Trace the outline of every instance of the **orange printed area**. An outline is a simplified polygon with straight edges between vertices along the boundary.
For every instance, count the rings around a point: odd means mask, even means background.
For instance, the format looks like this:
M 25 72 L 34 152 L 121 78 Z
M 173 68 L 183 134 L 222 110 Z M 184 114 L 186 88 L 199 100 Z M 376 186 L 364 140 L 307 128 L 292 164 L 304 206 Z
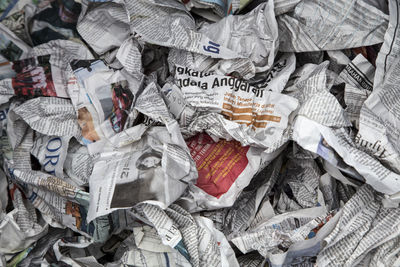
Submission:
M 223 103 L 223 109 L 227 111 L 227 112 L 238 113 L 253 113 L 253 109 L 251 107 L 249 108 L 242 108 L 234 107 L 233 105 L 225 103 Z
M 230 141 L 222 140 L 216 143 L 207 134 L 200 134 L 186 141 L 191 153 L 192 157 L 196 163 L 198 174 L 197 186 L 209 194 L 218 198 L 228 191 L 229 189 L 248 164 L 247 153 L 250 146 L 242 147 L 240 143 L 236 141 Z
M 68 83 L 68 85 L 73 84 L 77 84 L 77 79 L 74 77 L 70 77 L 72 78 L 69 78 L 67 85 Z
M 246 115 L 237 115 L 233 113 L 225 112 L 225 111 L 221 113 L 233 120 L 248 120 L 249 122 L 256 121 L 263 121 L 280 122 L 281 118 L 282 117 L 275 116 L 258 114 Z
M 267 122 L 280 122 L 282 117 L 265 114 L 254 113 L 254 110 L 251 108 L 238 108 L 224 102 L 222 114 L 228 119 L 236 122 L 241 124 L 245 124 L 253 128 L 264 128 L 267 126 Z M 267 110 L 263 113 L 272 113 L 272 110 Z
M 81 212 L 78 204 L 74 203 L 70 201 L 67 201 L 65 208 L 65 212 L 75 218 L 75 225 L 77 229 L 79 229 L 81 228 L 82 220 Z

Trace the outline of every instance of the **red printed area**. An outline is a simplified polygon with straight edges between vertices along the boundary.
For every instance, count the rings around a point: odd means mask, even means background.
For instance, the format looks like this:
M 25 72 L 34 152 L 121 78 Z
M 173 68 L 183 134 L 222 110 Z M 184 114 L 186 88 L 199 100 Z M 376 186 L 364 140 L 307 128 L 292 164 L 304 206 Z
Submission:
M 240 142 L 222 140 L 216 143 L 207 134 L 200 134 L 186 141 L 191 153 L 192 157 L 196 163 L 199 176 L 196 185 L 197 186 L 209 194 L 217 198 L 221 197 L 225 193 L 226 193 L 248 164 L 248 160 L 246 155 L 250 147 L 249 146 L 243 147 L 241 146 Z
M 46 96 L 57 96 L 52 77 L 50 59 L 50 54 L 45 56 L 41 56 L 34 58 L 30 58 L 17 61 L 14 61 L 12 67 L 16 73 L 16 77 L 12 78 L 12 85 L 14 89 L 16 95 L 21 96 L 33 97 Z

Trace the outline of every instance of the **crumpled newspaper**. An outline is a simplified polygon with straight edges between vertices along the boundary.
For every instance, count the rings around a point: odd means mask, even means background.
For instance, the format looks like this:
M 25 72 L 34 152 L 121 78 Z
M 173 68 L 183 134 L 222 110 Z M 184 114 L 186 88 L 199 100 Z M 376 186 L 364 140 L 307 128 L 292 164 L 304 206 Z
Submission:
M 223 266 L 285 267 L 292 266 L 400 266 L 400 95 L 398 90 L 400 73 L 400 0 L 68 0 L 0 0 L 0 266 L 87 266 L 91 267 L 144 266 Z

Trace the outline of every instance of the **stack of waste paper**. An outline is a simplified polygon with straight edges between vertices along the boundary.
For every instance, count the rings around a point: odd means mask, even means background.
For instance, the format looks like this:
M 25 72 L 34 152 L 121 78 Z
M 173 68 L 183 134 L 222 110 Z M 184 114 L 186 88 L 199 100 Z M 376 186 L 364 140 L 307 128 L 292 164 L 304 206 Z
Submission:
M 400 266 L 400 0 L 0 0 L 0 266 L 87 266 L 91 267 L 144 266 L 198 267 L 277 266 Z

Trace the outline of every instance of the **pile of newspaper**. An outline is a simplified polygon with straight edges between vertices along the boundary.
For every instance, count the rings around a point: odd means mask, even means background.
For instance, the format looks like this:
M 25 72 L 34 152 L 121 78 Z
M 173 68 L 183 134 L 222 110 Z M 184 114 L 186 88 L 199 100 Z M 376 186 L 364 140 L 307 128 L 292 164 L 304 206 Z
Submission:
M 400 0 L 70 0 L 0 0 L 0 266 L 209 266 L 400 266 Z

